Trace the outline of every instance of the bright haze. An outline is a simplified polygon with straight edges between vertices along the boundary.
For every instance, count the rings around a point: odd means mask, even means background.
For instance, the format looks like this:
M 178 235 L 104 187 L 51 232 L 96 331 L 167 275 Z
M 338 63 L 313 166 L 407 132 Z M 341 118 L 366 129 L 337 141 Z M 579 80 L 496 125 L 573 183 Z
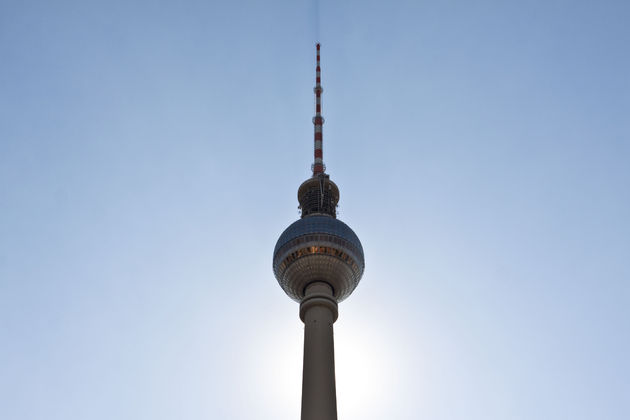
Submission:
M 262 2 L 4 1 L 0 5 L 0 417 L 9 420 L 295 419 L 299 418 L 303 332 L 297 305 L 279 288 L 271 269 L 273 246 L 283 229 L 298 218 L 296 188 L 311 174 L 316 40 L 322 43 L 324 162 L 341 192 L 339 215 L 361 237 L 366 259 L 365 274 L 354 294 L 341 304 L 335 334 L 339 419 L 524 420 L 624 420 L 630 418 L 630 53 L 629 1 L 431 1 Z

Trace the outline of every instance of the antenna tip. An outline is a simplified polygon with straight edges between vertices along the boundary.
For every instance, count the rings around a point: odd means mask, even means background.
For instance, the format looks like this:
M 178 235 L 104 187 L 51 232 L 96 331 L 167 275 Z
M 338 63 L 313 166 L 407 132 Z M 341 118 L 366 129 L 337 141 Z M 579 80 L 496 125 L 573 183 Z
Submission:
M 320 43 L 317 43 L 316 46 L 317 50 L 321 49 L 320 48 Z

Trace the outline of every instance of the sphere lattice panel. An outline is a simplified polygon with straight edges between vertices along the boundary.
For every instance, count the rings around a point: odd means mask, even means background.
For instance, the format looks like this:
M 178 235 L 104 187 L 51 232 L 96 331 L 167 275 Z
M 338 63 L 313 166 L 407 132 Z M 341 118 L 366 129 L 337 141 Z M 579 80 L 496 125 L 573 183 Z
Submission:
M 317 281 L 323 281 L 331 285 L 334 290 L 335 297 L 339 302 L 349 296 L 358 284 L 363 273 L 365 264 L 362 246 L 356 234 L 344 223 L 328 215 L 309 215 L 291 224 L 281 235 L 274 250 L 273 267 L 276 278 L 283 289 L 293 300 L 300 301 L 304 296 L 304 290 L 308 284 Z

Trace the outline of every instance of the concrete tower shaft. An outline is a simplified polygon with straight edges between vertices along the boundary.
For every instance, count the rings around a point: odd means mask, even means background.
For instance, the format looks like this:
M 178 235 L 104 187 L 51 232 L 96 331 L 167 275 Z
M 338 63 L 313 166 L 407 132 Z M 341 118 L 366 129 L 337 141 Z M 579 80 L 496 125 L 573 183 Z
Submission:
M 300 316 L 305 325 L 302 395 L 301 420 L 337 420 L 336 391 L 334 357 L 334 347 L 333 324 L 337 318 L 337 304 L 332 296 L 332 290 L 328 284 L 321 282 L 316 282 L 309 285 L 305 291 L 306 296 L 300 307 Z

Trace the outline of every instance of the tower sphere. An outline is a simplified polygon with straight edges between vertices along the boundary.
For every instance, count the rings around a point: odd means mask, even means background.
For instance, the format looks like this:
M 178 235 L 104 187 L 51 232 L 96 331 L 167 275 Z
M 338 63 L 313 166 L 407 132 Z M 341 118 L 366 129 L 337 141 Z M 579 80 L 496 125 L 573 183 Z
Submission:
M 359 282 L 365 268 L 363 249 L 358 237 L 350 227 L 328 214 L 311 214 L 300 219 L 289 226 L 280 236 L 274 249 L 273 264 L 274 274 L 280 285 L 289 297 L 299 302 L 304 298 L 306 286 L 314 282 L 326 282 L 332 287 L 335 299 L 341 301 L 350 295 Z

